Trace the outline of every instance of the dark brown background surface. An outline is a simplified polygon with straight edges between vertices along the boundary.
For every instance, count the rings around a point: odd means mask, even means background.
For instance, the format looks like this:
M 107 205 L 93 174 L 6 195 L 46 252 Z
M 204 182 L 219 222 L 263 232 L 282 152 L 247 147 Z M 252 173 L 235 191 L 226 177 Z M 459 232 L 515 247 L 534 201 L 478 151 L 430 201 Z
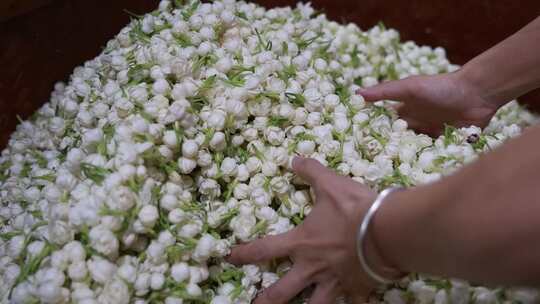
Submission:
M 16 115 L 27 117 L 47 100 L 55 82 L 67 79 L 73 68 L 96 56 L 107 40 L 114 36 L 129 20 L 124 8 L 136 13 L 148 12 L 156 7 L 158 1 L 152 0 L 0 0 L 0 147 L 4 146 L 17 122 Z M 399 30 L 403 40 L 413 40 L 420 44 L 445 47 L 451 61 L 462 64 L 517 30 L 540 14 L 540 0 L 471 0 L 444 1 L 410 0 L 363 0 L 357 1 L 335 0 L 313 0 L 313 6 L 326 12 L 331 19 L 346 22 L 354 22 L 364 29 L 383 21 L 387 26 Z M 257 2 L 269 7 L 295 4 L 293 0 L 261 0 Z M 530 102 L 536 100 L 540 103 L 540 93 L 522 98 Z

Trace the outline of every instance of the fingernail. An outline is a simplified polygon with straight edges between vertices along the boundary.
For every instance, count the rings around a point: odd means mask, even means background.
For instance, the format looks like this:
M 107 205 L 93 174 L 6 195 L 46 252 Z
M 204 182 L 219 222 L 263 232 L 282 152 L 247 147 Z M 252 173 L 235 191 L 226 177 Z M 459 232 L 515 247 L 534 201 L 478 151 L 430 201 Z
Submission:
M 294 164 L 298 164 L 298 162 L 302 161 L 302 157 L 297 155 L 293 156 L 295 157 L 292 157 L 290 164 L 290 168 L 293 169 L 294 169 L 296 165 Z
M 358 95 L 362 95 L 363 97 L 363 95 L 368 93 L 368 89 L 366 88 L 361 88 L 357 90 L 356 89 L 356 94 Z

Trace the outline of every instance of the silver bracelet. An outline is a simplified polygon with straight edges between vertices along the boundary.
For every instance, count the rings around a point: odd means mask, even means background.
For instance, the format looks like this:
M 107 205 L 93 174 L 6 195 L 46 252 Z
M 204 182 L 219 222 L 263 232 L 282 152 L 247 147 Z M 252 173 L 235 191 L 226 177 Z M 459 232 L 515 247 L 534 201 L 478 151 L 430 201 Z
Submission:
M 388 188 L 379 193 L 379 194 L 365 215 L 359 227 L 357 235 L 357 254 L 361 265 L 363 269 L 368 276 L 375 281 L 380 284 L 389 284 L 393 282 L 393 280 L 385 278 L 385 277 L 375 272 L 369 265 L 367 261 L 366 257 L 364 253 L 364 245 L 370 222 L 377 211 L 382 204 L 385 198 L 390 194 L 401 188 L 397 187 L 394 187 L 392 188 Z

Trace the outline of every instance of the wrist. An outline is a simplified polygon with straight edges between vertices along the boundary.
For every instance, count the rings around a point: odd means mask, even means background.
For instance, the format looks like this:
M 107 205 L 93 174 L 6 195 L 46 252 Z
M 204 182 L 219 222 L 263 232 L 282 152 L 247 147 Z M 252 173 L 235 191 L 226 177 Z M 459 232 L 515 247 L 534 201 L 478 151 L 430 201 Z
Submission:
M 373 201 L 369 209 L 362 215 L 362 221 L 358 224 L 357 243 L 357 250 L 361 265 L 366 274 L 375 282 L 382 284 L 388 283 L 399 280 L 407 274 L 401 271 L 394 265 L 384 258 L 373 234 L 371 225 L 374 217 L 383 204 L 387 204 L 387 199 L 399 189 L 386 189 L 373 199 Z
M 469 96 L 472 95 L 477 96 L 483 100 L 486 104 L 496 109 L 498 109 L 509 101 L 498 93 L 497 87 L 492 83 L 493 75 L 485 75 L 488 73 L 485 71 L 474 62 L 469 62 L 455 72 L 450 75 L 462 90 L 465 96 Z
M 373 220 L 372 233 L 373 241 L 383 261 L 404 272 L 412 272 L 423 271 L 433 257 L 431 253 L 431 246 L 437 246 L 440 234 L 432 230 L 437 230 L 436 216 L 438 203 L 443 201 L 438 184 L 413 188 L 397 192 L 388 197 L 388 202 L 383 205 Z

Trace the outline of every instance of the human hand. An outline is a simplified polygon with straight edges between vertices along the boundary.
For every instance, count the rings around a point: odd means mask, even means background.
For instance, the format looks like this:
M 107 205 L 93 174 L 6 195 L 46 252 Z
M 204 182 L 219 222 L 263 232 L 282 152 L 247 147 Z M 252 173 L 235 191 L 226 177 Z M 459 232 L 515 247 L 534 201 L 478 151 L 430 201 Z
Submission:
M 484 97 L 482 92 L 473 85 L 459 72 L 432 76 L 414 76 L 402 80 L 386 82 L 369 88 L 358 90 L 358 94 L 362 95 L 366 101 L 371 102 L 382 100 L 391 100 L 403 102 L 397 108 L 399 116 L 407 121 L 410 127 L 420 132 L 435 136 L 441 134 L 446 124 L 458 127 L 474 126 L 485 127 L 501 105 Z
M 365 298 L 375 286 L 362 270 L 357 256 L 356 245 L 356 237 L 358 226 L 377 194 L 365 186 L 349 178 L 337 175 L 315 160 L 296 157 L 293 161 L 293 171 L 314 188 L 316 199 L 314 207 L 303 223 L 287 233 L 263 238 L 244 245 L 239 245 L 233 249 L 228 261 L 234 264 L 255 264 L 281 257 L 290 257 L 294 266 L 281 279 L 258 296 L 255 303 L 259 304 L 270 303 L 275 304 L 286 303 L 308 286 L 316 285 L 309 304 L 326 304 L 335 302 L 337 297 L 345 295 L 354 303 L 364 303 Z M 370 265 L 378 272 L 388 277 L 398 277 L 399 273 L 386 266 L 376 249 L 375 241 L 368 235 L 365 250 Z

